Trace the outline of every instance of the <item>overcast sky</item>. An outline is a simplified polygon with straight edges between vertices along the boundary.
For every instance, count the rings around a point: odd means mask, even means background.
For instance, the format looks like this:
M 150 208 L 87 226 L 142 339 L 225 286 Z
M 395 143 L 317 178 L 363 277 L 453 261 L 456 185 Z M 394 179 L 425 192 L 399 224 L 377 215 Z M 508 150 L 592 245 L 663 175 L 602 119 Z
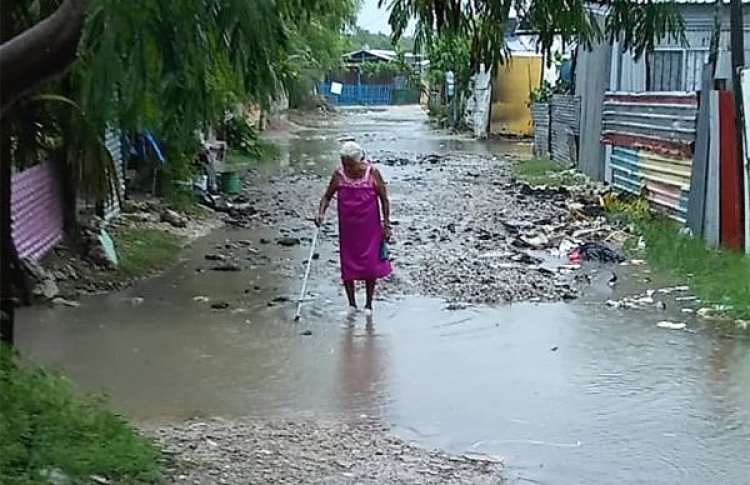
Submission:
M 364 0 L 362 8 L 359 13 L 357 23 L 359 27 L 375 33 L 380 32 L 386 34 L 390 34 L 391 30 L 388 24 L 388 12 L 385 8 L 381 9 L 378 8 L 378 0 Z M 413 26 L 412 26 L 407 30 L 408 34 L 413 32 Z

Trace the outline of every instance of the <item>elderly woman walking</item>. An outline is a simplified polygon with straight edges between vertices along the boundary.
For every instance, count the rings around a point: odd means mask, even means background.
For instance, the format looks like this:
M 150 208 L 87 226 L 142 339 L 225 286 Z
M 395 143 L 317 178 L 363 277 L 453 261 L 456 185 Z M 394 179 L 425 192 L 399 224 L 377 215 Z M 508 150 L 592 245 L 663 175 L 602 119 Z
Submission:
M 339 231 L 341 275 L 351 311 L 356 311 L 355 281 L 364 281 L 366 289 L 365 312 L 371 315 L 376 281 L 387 276 L 392 272 L 385 243 L 391 237 L 390 219 L 390 207 L 384 180 L 377 168 L 365 161 L 365 152 L 357 143 L 349 141 L 342 145 L 341 154 L 341 165 L 333 173 L 329 185 L 320 202 L 316 223 L 322 224 L 327 209 L 333 196 L 337 196 Z

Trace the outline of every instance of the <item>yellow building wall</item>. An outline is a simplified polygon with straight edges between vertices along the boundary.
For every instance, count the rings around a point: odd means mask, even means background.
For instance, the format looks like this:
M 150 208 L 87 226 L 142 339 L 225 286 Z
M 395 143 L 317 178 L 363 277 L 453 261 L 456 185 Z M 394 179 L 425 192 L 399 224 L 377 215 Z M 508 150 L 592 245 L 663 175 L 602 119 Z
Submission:
M 542 70 L 542 56 L 515 56 L 507 60 L 505 64 L 498 66 L 497 75 L 493 82 L 492 100 L 490 122 L 490 133 L 495 134 L 522 136 L 530 136 L 533 132 L 531 113 L 528 103 L 530 92 L 540 86 Z

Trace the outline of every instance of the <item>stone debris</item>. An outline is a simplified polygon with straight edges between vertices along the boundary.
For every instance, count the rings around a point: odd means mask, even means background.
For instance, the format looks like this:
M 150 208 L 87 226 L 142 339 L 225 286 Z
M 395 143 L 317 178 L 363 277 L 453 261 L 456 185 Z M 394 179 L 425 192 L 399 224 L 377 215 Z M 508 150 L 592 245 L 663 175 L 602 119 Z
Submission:
M 242 270 L 241 266 L 238 264 L 230 261 L 210 268 L 214 271 L 221 272 L 238 272 Z
M 277 244 L 281 246 L 288 247 L 296 246 L 300 244 L 300 239 L 295 237 L 284 237 L 277 240 Z
M 686 323 L 682 322 L 661 321 L 657 323 L 657 327 L 665 329 L 676 330 L 681 330 L 686 328 Z
M 188 222 L 188 218 L 179 214 L 175 211 L 170 209 L 165 209 L 160 216 L 161 221 L 166 222 L 175 227 L 179 228 L 183 228 L 187 227 Z
M 175 484 L 221 483 L 328 484 L 332 485 L 357 484 L 367 485 L 384 484 L 467 484 L 478 485 L 501 484 L 502 459 L 493 456 L 476 454 L 454 455 L 422 449 L 389 435 L 385 429 L 375 422 L 363 419 L 352 422 L 329 422 L 286 419 L 282 420 L 212 420 L 187 422 L 155 430 L 150 432 L 177 464 L 167 472 L 166 483 Z
M 61 297 L 57 297 L 52 300 L 53 304 L 61 306 L 73 308 L 80 307 L 81 304 L 79 302 L 65 299 Z

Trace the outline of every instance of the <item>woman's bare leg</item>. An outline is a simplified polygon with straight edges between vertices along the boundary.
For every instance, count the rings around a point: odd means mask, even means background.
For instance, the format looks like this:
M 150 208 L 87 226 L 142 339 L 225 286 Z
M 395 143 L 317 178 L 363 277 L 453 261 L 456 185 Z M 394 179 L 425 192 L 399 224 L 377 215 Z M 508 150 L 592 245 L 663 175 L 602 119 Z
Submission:
M 355 290 L 354 281 L 345 281 L 344 286 L 347 297 L 350 307 L 355 308 L 357 307 L 355 295 Z
M 366 303 L 365 308 L 372 311 L 372 303 L 374 295 L 376 280 L 366 280 Z

